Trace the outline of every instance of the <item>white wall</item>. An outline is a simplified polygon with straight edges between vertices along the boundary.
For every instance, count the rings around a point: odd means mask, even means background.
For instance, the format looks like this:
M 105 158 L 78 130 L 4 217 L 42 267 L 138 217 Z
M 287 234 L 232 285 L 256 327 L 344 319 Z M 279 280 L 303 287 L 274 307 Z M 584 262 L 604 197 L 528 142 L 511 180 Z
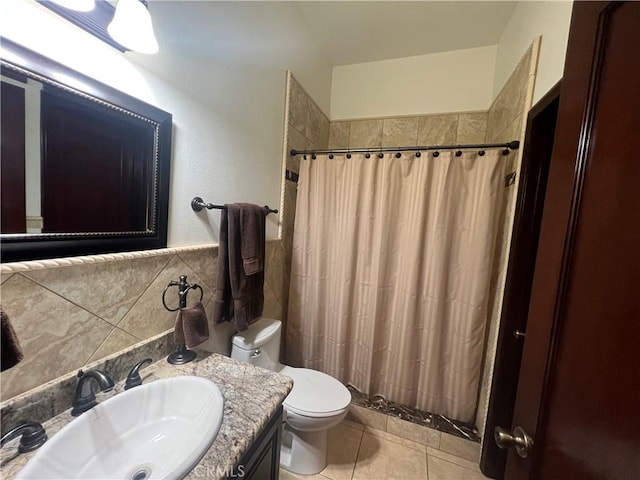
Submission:
M 374 62 L 333 67 L 331 99 L 331 120 L 406 115 L 413 115 L 463 111 L 486 110 L 491 104 L 496 51 L 496 45 Z
M 260 65 L 221 47 L 217 63 L 195 54 L 191 56 L 180 55 L 177 51 L 163 48 L 163 32 L 157 32 L 161 51 L 154 59 L 129 52 L 122 54 L 31 0 L 2 0 L 2 14 L 0 18 L 0 34 L 5 37 L 102 82 L 172 113 L 174 125 L 169 220 L 169 247 L 218 243 L 219 214 L 216 210 L 197 215 L 189 207 L 190 199 L 197 195 L 212 203 L 249 202 L 279 208 L 281 181 L 281 168 L 286 68 L 290 68 L 302 79 L 310 79 L 306 87 L 318 96 L 318 102 L 327 109 L 332 71 L 304 38 L 287 39 L 291 47 L 281 52 L 259 51 Z M 270 214 L 267 227 L 267 237 L 277 237 L 277 216 Z M 178 1 L 150 5 L 151 12 L 164 6 L 179 8 Z
M 533 102 L 534 104 L 562 77 L 568 37 L 572 7 L 573 3 L 569 1 L 555 1 L 533 1 L 519 2 L 498 43 L 493 89 L 493 97 L 497 96 L 520 59 L 532 42 L 537 36 L 542 35 L 542 39 Z

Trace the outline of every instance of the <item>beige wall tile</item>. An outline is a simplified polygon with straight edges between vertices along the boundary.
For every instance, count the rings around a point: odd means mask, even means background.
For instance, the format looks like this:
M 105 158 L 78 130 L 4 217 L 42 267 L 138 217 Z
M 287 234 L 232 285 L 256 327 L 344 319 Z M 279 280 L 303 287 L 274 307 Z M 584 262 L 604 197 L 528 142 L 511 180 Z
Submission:
M 5 400 L 83 366 L 111 331 L 113 327 L 108 323 L 46 289 L 18 273 L 4 283 L 2 289 L 2 302 L 14 328 L 25 357 L 18 365 L 1 373 L 2 389 L 2 400 Z
M 434 429 L 403 420 L 395 417 L 389 416 L 387 423 L 387 432 L 422 444 L 438 448 L 440 443 L 440 432 Z
M 289 126 L 288 131 L 286 150 L 287 153 L 286 168 L 294 172 L 298 173 L 301 159 L 300 155 L 293 156 L 288 153 L 293 149 L 301 151 L 311 149 L 311 143 L 305 136 L 292 126 Z
M 305 136 L 314 144 L 315 148 L 320 149 L 324 148 L 328 145 L 329 133 L 329 120 L 310 97 L 308 97 L 307 104 L 308 104 L 309 112 L 308 116 L 309 120 L 306 126 Z
M 289 105 L 289 110 L 288 114 L 289 124 L 302 133 L 306 133 L 307 125 L 309 121 L 308 114 L 309 116 L 308 97 L 306 93 L 292 75 L 291 77 Z
M 439 145 L 454 144 L 456 140 L 458 124 L 458 114 L 448 114 L 446 115 L 433 115 L 420 117 L 419 122 L 417 145 Z
M 203 251 L 200 250 L 192 252 L 183 252 L 178 255 L 204 283 L 202 286 L 207 287 L 211 290 L 215 290 L 217 278 L 217 274 L 218 258 L 217 254 L 218 250 L 217 246 Z
M 353 480 L 384 480 L 389 479 L 397 480 L 401 478 L 405 480 L 419 479 L 424 480 L 427 476 L 426 454 L 407 448 L 403 446 L 374 436 L 368 433 L 364 433 L 354 471 Z
M 115 326 L 118 323 L 171 258 L 170 256 L 155 256 L 142 258 L 56 268 L 28 271 L 24 275 Z
M 328 148 L 333 149 L 345 149 L 349 147 L 349 143 L 350 131 L 351 122 L 347 121 L 336 121 L 330 123 L 330 131 L 328 144 Z
M 264 294 L 264 299 L 263 316 L 270 318 L 277 319 L 281 319 L 282 315 L 282 305 L 280 300 L 275 294 L 273 290 L 269 285 L 265 282 L 263 290 Z
M 328 431 L 327 467 L 320 473 L 324 476 L 333 480 L 350 480 L 352 476 L 356 461 L 357 456 L 363 434 L 363 430 L 358 430 L 344 424 L 339 424 Z
M 170 281 L 178 279 L 180 275 L 186 275 L 188 283 L 197 283 L 203 286 L 203 281 L 189 267 L 182 259 L 174 255 L 169 263 L 148 287 L 125 316 L 119 323 L 118 327 L 128 333 L 140 339 L 144 339 L 173 328 L 175 322 L 176 312 L 170 312 L 164 309 L 161 299 L 165 288 Z M 167 291 L 166 298 L 168 306 L 172 308 L 178 307 L 179 303 L 177 292 L 177 287 L 172 287 Z M 199 299 L 199 292 L 195 291 L 188 294 L 188 306 L 194 305 Z M 212 290 L 203 287 L 203 304 L 207 304 L 214 294 Z
M 208 351 L 228 356 L 231 354 L 231 338 L 236 332 L 236 328 L 234 322 L 226 322 L 219 324 L 214 324 L 213 321 L 213 298 L 204 306 L 209 324 L 209 339 L 197 347 L 207 351 Z
M 376 429 L 386 431 L 387 422 L 388 416 L 378 412 L 354 405 L 350 405 L 349 410 L 347 415 L 347 419 L 351 420 Z
M 444 433 L 441 433 L 440 446 L 439 450 L 477 463 L 480 458 L 480 443 L 478 443 L 463 439 L 459 437 Z
M 352 121 L 350 127 L 349 148 L 372 148 L 381 147 L 382 143 L 383 119 L 374 119 L 372 120 L 360 120 Z
M 219 324 L 214 324 L 213 321 L 213 298 L 204 306 L 209 324 L 209 339 L 200 345 L 199 348 L 212 352 L 228 356 L 231 354 L 231 338 L 236 332 L 236 328 L 234 322 L 226 322 Z
M 93 354 L 87 363 L 91 363 L 105 357 L 122 350 L 140 341 L 141 340 L 117 328 L 113 328 L 113 329 L 104 341 Z
M 487 119 L 488 112 L 480 112 L 476 113 L 470 113 L 460 114 L 458 121 L 457 135 L 455 143 L 460 144 L 466 144 L 483 143 L 485 138 Z
M 499 134 L 519 115 L 521 115 L 528 110 L 530 106 L 525 104 L 527 100 L 527 86 L 529 82 L 531 74 L 531 63 L 532 47 L 530 47 L 520 61 L 512 74 L 494 101 L 488 112 L 487 129 L 486 138 L 488 142 L 496 142 Z
M 281 240 L 276 241 L 270 241 L 266 242 L 265 261 L 265 285 L 269 286 L 273 292 L 277 301 L 281 303 L 283 299 L 282 292 L 283 270 L 284 272 L 284 258 L 282 257 Z
M 404 117 L 402 118 L 387 118 L 383 120 L 383 129 L 382 146 L 388 147 L 403 146 L 417 146 L 418 130 L 418 117 Z

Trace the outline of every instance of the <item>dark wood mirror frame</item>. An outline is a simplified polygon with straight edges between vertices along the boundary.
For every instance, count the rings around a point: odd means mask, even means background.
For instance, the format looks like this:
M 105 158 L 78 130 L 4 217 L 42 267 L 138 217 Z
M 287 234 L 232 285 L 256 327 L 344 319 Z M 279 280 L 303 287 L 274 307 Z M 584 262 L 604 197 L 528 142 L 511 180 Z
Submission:
M 147 231 L 115 233 L 68 233 L 33 235 L 0 235 L 1 262 L 10 262 L 82 255 L 153 249 L 166 247 L 167 241 L 168 213 L 171 154 L 172 120 L 171 114 L 88 77 L 4 38 L 0 38 L 2 57 L 1 62 L 2 66 L 49 84 L 55 85 L 87 99 L 144 119 L 154 125 L 156 138 L 153 156 L 155 160 L 155 182 L 150 227 Z M 68 78 L 82 86 L 82 90 L 61 83 L 55 78 Z

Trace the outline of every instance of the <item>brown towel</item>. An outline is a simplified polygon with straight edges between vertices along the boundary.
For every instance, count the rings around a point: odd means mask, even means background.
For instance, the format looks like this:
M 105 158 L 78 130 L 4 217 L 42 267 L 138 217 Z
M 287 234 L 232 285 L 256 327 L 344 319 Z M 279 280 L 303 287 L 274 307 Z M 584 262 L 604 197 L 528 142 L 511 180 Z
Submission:
M 0 371 L 3 371 L 14 366 L 22 360 L 24 356 L 20 347 L 18 339 L 6 313 L 0 305 L 0 323 L 1 335 L 0 354 Z
M 209 332 L 208 323 L 205 310 L 201 302 L 199 302 L 193 307 L 189 307 L 180 309 L 176 317 L 174 332 L 175 341 L 177 345 L 186 345 L 187 349 L 200 344 L 209 338 Z
M 265 218 L 267 213 L 266 208 L 250 204 L 228 204 L 222 212 L 218 256 L 218 271 L 216 296 L 214 306 L 214 323 L 234 320 L 239 331 L 247 330 L 249 324 L 262 314 L 264 299 L 263 287 L 264 279 Z

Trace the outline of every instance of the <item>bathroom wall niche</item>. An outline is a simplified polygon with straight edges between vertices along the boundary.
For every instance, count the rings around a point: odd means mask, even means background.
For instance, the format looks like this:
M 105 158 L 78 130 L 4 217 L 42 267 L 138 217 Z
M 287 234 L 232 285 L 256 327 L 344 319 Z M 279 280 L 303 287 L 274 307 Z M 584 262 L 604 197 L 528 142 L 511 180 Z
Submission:
M 2 77 L 2 213 L 1 250 L 3 262 L 161 248 L 166 247 L 171 146 L 172 118 L 171 114 L 98 82 L 6 39 L 2 39 L 1 59 Z

